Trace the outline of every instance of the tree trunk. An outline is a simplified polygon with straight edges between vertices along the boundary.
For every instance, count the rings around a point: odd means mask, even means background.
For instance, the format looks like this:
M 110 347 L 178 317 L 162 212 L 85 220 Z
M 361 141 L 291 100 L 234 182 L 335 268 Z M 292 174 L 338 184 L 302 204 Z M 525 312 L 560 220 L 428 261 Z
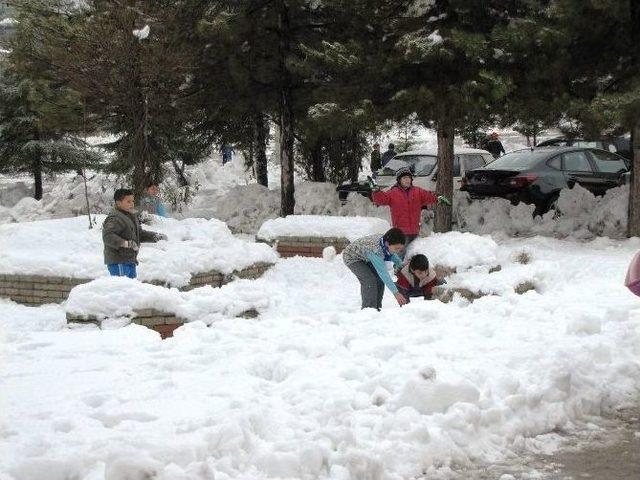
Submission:
M 268 125 L 264 113 L 259 113 L 254 117 L 255 139 L 255 170 L 258 184 L 268 187 L 267 155 L 266 151 L 268 140 Z
M 183 161 L 181 166 L 176 159 L 172 158 L 171 162 L 174 168 L 174 170 L 178 179 L 178 182 L 181 187 L 185 187 L 189 185 L 189 181 L 185 175 L 185 164 Z
M 640 118 L 636 117 L 631 136 L 632 158 L 631 178 L 629 196 L 628 221 L 628 236 L 631 237 L 633 236 L 640 237 Z
M 143 125 L 138 125 L 132 135 L 132 142 L 129 151 L 129 165 L 133 165 L 133 188 L 136 200 L 140 199 L 144 191 L 146 182 L 148 181 L 146 169 L 148 152 L 146 148 L 146 143 L 142 129 L 143 129 Z
M 311 180 L 315 182 L 326 182 L 326 177 L 324 167 L 322 147 L 323 147 L 321 139 L 317 139 L 310 152 L 311 156 Z
M 636 112 L 634 124 L 631 127 L 631 147 L 632 155 L 631 178 L 629 194 L 628 223 L 628 228 L 627 233 L 629 237 L 636 236 L 640 236 L 640 113 Z M 630 0 L 631 25 L 633 25 L 631 33 L 632 39 L 631 43 L 637 45 L 640 40 L 640 3 L 635 0 Z M 640 54 L 637 48 L 632 53 L 636 61 L 640 60 Z
M 348 145 L 347 151 L 350 158 L 349 165 L 349 178 L 351 182 L 357 183 L 360 172 L 362 168 L 362 159 L 359 153 L 358 137 L 356 132 L 350 132 L 346 138 Z
M 293 97 L 290 74 L 286 63 L 291 51 L 290 38 L 291 30 L 288 5 L 285 0 L 279 0 L 278 5 L 278 28 L 280 37 L 279 48 L 280 93 L 279 104 L 280 148 L 281 170 L 281 210 L 280 215 L 284 217 L 294 213 L 295 204 L 294 191 L 294 130 Z
M 32 163 L 32 172 L 34 179 L 34 198 L 37 200 L 41 200 L 43 195 L 42 170 L 42 166 L 41 157 L 39 153 L 34 159 Z
M 438 164 L 436 188 L 437 195 L 443 195 L 452 200 L 453 194 L 454 130 L 452 126 L 444 123 L 438 123 L 437 132 L 438 156 Z M 436 207 L 434 229 L 435 232 L 447 232 L 451 231 L 452 219 L 452 209 L 449 205 L 439 204 Z

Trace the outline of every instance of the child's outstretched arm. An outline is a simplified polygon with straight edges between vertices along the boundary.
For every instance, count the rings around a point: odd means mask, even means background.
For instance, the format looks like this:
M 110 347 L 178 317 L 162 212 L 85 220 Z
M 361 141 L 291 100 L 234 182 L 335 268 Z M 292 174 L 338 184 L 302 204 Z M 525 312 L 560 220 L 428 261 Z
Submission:
M 389 205 L 390 201 L 390 199 L 388 193 L 381 190 L 376 190 L 378 191 L 372 191 L 371 198 L 374 204 L 379 205 L 377 206 Z

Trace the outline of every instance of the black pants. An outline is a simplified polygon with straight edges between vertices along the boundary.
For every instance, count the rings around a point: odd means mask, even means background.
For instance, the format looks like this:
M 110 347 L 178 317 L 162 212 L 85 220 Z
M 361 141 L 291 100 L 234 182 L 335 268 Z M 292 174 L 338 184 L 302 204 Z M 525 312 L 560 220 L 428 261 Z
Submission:
M 372 308 L 381 309 L 385 286 L 383 281 L 379 277 L 372 264 L 368 262 L 360 261 L 347 265 L 357 278 L 360 283 L 361 290 L 362 308 Z

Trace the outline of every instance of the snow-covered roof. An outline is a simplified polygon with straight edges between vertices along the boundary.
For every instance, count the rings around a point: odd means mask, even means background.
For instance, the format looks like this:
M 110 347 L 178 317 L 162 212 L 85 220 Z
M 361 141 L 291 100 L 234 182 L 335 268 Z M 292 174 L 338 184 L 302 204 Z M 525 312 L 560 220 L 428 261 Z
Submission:
M 396 157 L 405 156 L 420 155 L 437 156 L 437 149 L 418 149 L 414 150 L 411 150 L 397 154 Z M 485 154 L 490 153 L 485 150 L 466 147 L 454 147 L 454 154 Z

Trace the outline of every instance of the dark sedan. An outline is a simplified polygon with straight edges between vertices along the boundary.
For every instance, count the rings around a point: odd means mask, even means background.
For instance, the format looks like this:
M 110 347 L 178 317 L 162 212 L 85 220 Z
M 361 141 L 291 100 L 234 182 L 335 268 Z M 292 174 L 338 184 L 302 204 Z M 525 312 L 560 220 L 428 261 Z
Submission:
M 538 143 L 537 147 L 550 146 L 568 146 L 600 149 L 620 155 L 628 159 L 632 159 L 632 151 L 630 141 L 630 135 L 623 136 L 611 137 L 604 139 L 595 139 L 591 140 L 587 139 L 566 137 L 558 137 L 549 139 L 542 142 Z
M 549 210 L 563 188 L 572 188 L 575 184 L 579 184 L 596 195 L 603 195 L 608 189 L 624 184 L 630 166 L 624 157 L 599 149 L 575 147 L 541 147 L 512 152 L 497 159 L 484 167 L 467 172 L 463 180 L 461 190 L 468 192 L 472 198 L 485 197 L 502 197 L 510 200 L 515 204 L 522 202 L 536 205 L 535 214 L 542 214 Z

